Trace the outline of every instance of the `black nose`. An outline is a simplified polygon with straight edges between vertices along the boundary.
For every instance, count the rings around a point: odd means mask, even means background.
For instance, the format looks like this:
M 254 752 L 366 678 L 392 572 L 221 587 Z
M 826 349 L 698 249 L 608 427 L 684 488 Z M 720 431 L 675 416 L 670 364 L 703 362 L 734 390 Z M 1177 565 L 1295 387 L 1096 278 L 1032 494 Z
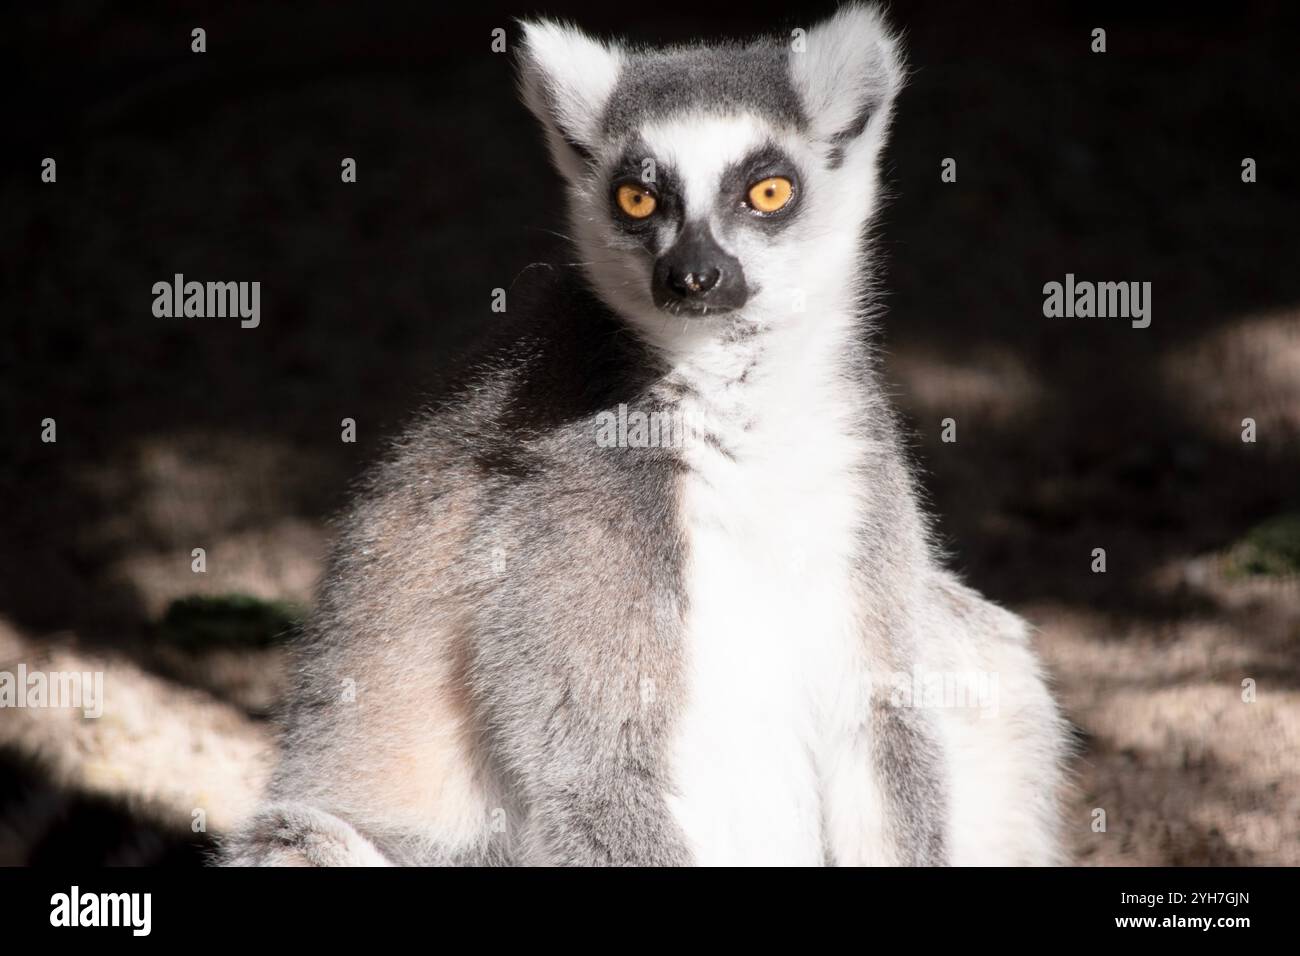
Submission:
M 661 308 L 674 313 L 698 311 L 711 313 L 738 309 L 746 303 L 748 294 L 740 262 L 720 246 L 713 237 L 706 223 L 698 222 L 684 226 L 672 246 L 659 257 L 655 264 L 652 280 L 652 290 L 655 303 Z
M 682 268 L 669 268 L 667 282 L 673 292 L 682 298 L 702 295 L 716 286 L 722 274 L 720 268 L 705 266 Z

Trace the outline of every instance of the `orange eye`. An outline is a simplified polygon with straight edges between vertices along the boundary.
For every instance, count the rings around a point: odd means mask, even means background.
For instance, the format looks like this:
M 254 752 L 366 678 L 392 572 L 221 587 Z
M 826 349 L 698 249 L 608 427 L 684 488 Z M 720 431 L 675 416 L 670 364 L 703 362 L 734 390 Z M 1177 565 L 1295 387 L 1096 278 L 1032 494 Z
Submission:
M 620 208 L 625 214 L 634 219 L 644 219 L 654 212 L 657 204 L 655 198 L 648 190 L 632 184 L 624 184 L 617 189 L 617 201 Z
M 751 207 L 755 210 L 762 213 L 770 213 L 778 211 L 788 203 L 792 195 L 793 189 L 792 183 L 784 177 L 770 177 L 753 185 L 748 192 L 748 200 Z

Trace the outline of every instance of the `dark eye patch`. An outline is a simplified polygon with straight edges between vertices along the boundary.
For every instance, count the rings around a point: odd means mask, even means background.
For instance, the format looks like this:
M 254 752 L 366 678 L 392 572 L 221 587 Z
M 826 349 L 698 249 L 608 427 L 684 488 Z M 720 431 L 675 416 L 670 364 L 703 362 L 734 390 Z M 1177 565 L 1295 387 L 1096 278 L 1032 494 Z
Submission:
M 678 181 L 670 167 L 653 156 L 645 145 L 638 140 L 630 144 L 608 172 L 608 201 L 616 228 L 639 241 L 652 252 L 658 252 L 660 230 L 665 221 L 680 220 L 682 203 Z M 619 187 L 627 184 L 639 186 L 652 192 L 656 200 L 655 213 L 642 219 L 634 219 L 620 212 L 616 198 Z M 647 158 L 653 161 L 653 180 L 647 180 L 645 176 Z
M 785 151 L 771 142 L 756 149 L 743 159 L 727 168 L 722 175 L 719 187 L 717 208 L 724 221 L 739 224 L 747 223 L 773 233 L 781 231 L 797 217 L 801 204 L 802 177 L 796 164 Z M 751 186 L 765 178 L 782 177 L 789 180 L 793 187 L 793 193 L 787 206 L 777 212 L 759 216 L 747 208 L 747 193 Z

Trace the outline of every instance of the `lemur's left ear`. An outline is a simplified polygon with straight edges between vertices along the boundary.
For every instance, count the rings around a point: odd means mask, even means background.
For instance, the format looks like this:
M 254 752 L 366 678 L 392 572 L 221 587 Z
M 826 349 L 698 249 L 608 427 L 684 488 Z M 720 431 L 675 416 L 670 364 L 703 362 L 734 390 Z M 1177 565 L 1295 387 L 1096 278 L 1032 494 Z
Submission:
M 883 128 L 895 96 L 904 83 L 905 70 L 898 44 L 877 8 L 852 3 L 840 9 L 833 17 L 809 30 L 802 45 L 792 41 L 789 58 L 792 82 L 807 113 L 813 139 L 828 145 L 831 156 L 838 163 L 854 146 L 868 128 Z
M 555 162 L 565 174 L 575 174 L 599 137 L 599 124 L 606 104 L 617 82 L 622 66 L 622 51 L 589 36 L 574 27 L 546 20 L 522 22 L 524 38 L 518 62 L 522 97 L 527 105 L 543 124 Z

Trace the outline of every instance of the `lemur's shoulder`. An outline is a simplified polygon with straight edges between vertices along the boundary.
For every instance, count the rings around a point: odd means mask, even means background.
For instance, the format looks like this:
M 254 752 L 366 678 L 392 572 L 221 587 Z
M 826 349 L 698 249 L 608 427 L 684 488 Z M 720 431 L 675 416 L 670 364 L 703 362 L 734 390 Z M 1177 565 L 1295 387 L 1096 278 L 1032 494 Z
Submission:
M 506 312 L 490 316 L 493 323 L 430 390 L 420 408 L 390 442 L 385 453 L 361 480 L 359 498 L 409 496 L 414 488 L 440 495 L 448 482 L 515 470 L 522 454 L 545 445 L 547 437 L 583 428 L 602 412 L 639 401 L 663 371 L 660 357 L 592 293 L 581 276 L 569 270 L 548 268 L 509 291 Z

